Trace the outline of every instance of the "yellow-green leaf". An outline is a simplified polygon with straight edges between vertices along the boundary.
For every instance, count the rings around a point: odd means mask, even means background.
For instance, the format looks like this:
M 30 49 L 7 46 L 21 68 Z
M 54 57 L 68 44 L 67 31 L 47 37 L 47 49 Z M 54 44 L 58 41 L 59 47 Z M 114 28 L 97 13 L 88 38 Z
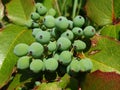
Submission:
M 23 25 L 25 25 L 30 18 L 31 11 L 32 13 L 34 10 L 34 0 L 11 0 L 10 2 L 6 4 L 6 9 L 7 15 L 10 20 L 11 21 L 16 24 Z
M 22 27 L 15 25 L 9 24 L 11 25 L 9 25 L 0 32 L 0 60 L 1 64 L 0 67 L 1 65 L 0 70 L 0 88 L 4 86 L 10 79 L 12 73 L 16 64 L 18 57 L 14 55 L 13 50 L 16 44 L 21 43 L 25 43 L 29 44 L 33 42 L 34 40 L 34 39 L 31 34 L 31 30 L 27 30 L 27 28 L 26 27 Z

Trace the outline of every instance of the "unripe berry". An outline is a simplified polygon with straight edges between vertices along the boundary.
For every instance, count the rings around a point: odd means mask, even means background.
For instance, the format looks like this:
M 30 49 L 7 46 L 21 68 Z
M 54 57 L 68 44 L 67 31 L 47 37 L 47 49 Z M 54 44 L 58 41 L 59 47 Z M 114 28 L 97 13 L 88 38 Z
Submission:
M 44 62 L 46 70 L 50 71 L 51 72 L 55 71 L 58 67 L 58 63 L 56 59 L 54 58 L 50 58 L 44 61 Z
M 31 44 L 28 49 L 29 54 L 33 56 L 35 58 L 41 58 L 39 57 L 43 54 L 44 48 L 40 43 L 35 42 Z
M 28 45 L 24 43 L 19 43 L 21 44 L 17 44 L 14 49 L 14 54 L 18 56 L 23 56 L 27 55 L 28 51 L 28 47 L 30 47 Z
M 83 31 L 82 28 L 76 27 L 75 26 L 72 30 L 72 32 L 73 32 L 75 36 L 82 36 L 83 35 Z
M 57 41 L 57 45 L 58 49 L 63 51 L 64 50 L 68 50 L 69 49 L 71 45 L 71 41 L 68 39 L 64 37 L 60 37 Z
M 31 70 L 35 73 L 37 73 L 43 70 L 44 64 L 42 61 L 43 60 L 38 59 L 34 59 L 30 64 L 30 70 Z
M 36 41 L 37 41 L 42 44 L 50 43 L 49 42 L 51 37 L 50 32 L 46 31 L 39 31 L 36 35 L 35 37 Z
M 42 31 L 42 29 L 38 28 L 34 28 L 32 32 L 32 34 L 35 38 L 36 34 L 40 31 Z
M 47 8 L 45 6 L 41 5 L 39 6 L 37 6 L 36 9 L 39 14 L 40 16 L 41 14 L 41 16 L 46 14 L 47 10 Z
M 69 40 L 73 40 L 74 36 L 73 32 L 70 30 L 68 30 L 61 34 L 61 37 L 65 37 L 69 39 Z
M 17 68 L 20 69 L 27 69 L 29 67 L 30 57 L 26 56 L 22 56 L 24 57 L 20 57 L 17 62 Z
M 96 32 L 95 28 L 92 26 L 88 26 L 86 27 L 85 27 L 83 32 L 84 36 L 90 38 L 94 36 Z
M 85 21 L 84 17 L 83 17 L 79 15 L 77 16 L 73 19 L 73 23 L 75 27 L 82 27 L 82 26 L 85 22 Z
M 89 71 L 93 68 L 93 64 L 91 60 L 88 58 L 83 58 L 85 59 L 81 59 L 79 62 L 80 66 L 80 71 L 83 72 Z
M 67 18 L 62 16 L 58 17 L 55 21 L 55 25 L 57 29 L 58 27 L 58 31 L 59 30 L 62 32 L 67 30 L 65 29 L 67 29 L 69 24 Z
M 41 17 L 40 16 L 38 13 L 34 12 L 32 13 L 31 14 L 31 19 L 33 20 L 37 20 Z
M 59 56 L 59 62 L 64 65 L 67 65 L 71 62 L 72 58 L 72 53 L 69 51 L 63 51 Z
M 49 42 L 48 46 L 47 44 L 48 51 L 52 52 L 56 50 L 57 48 L 56 41 L 52 42 Z
M 86 47 L 86 43 L 80 40 L 75 40 L 73 44 L 73 47 L 75 51 L 81 51 L 85 49 Z
M 56 10 L 52 8 L 50 8 L 47 13 L 48 15 L 55 16 L 56 14 Z
M 43 23 L 47 28 L 53 28 L 55 25 L 55 20 L 53 16 L 48 15 L 46 16 L 45 17 Z

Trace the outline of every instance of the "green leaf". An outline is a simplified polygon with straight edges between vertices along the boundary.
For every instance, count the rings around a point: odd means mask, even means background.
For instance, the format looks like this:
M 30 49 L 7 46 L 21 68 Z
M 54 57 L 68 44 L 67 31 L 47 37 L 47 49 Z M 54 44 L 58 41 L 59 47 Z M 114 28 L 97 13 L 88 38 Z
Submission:
M 120 8 L 119 4 L 120 6 L 120 0 L 112 0 L 113 2 L 113 4 L 114 8 L 113 6 L 114 10 L 114 14 L 116 18 L 120 17 L 120 11 L 119 6 Z
M 104 35 L 109 36 L 115 38 L 119 40 L 120 38 L 120 32 L 119 28 L 120 30 L 119 25 L 120 27 L 119 23 L 120 11 L 119 7 L 120 3 L 120 0 L 100 0 L 98 4 L 98 1 L 96 0 L 87 0 L 85 7 L 86 8 L 87 16 L 94 22 L 100 26 L 111 24 L 115 24 L 114 25 L 106 26 L 103 28 L 102 27 L 101 34 Z
M 4 7 L 1 0 L 0 1 L 0 22 L 3 17 L 4 15 Z
M 115 72 L 119 74 L 120 74 L 120 71 L 115 68 L 113 68 L 113 67 L 106 64 L 100 62 L 96 60 L 94 60 L 92 59 L 93 64 L 93 68 L 91 72 L 93 72 L 97 70 L 100 70 L 104 72 Z
M 116 23 L 117 19 L 120 15 L 120 11 L 119 7 L 120 3 L 120 0 L 100 0 L 99 2 L 96 0 L 87 0 L 86 6 L 85 6 L 87 14 L 88 17 L 97 24 L 100 25 L 105 25 L 109 24 Z
M 104 25 L 113 23 L 112 22 L 112 12 L 113 14 L 112 7 L 112 0 L 99 0 L 101 1 L 93 0 L 87 0 L 86 6 L 85 7 L 87 12 L 87 16 L 93 21 L 99 25 Z
M 120 24 L 116 24 L 118 25 L 110 25 L 104 26 L 101 30 L 100 28 L 100 33 L 105 36 L 109 36 L 116 39 L 120 40 Z
M 53 83 L 57 85 L 57 87 L 63 88 L 62 89 L 65 89 L 68 86 L 68 84 L 71 84 L 71 79 L 70 76 L 68 74 L 66 74 L 63 77 L 61 77 L 59 81 L 55 81 Z M 46 86 L 47 84 L 43 82 L 42 84 L 40 84 L 37 89 L 37 90 L 43 90 L 44 88 L 45 90 L 49 90 L 49 89 L 45 89 L 45 88 L 50 88 L 49 86 L 48 87 Z M 55 90 L 59 90 L 59 89 L 55 89 Z M 72 81 L 74 81 L 72 80 Z M 51 88 L 53 88 L 51 87 Z
M 55 89 L 55 87 L 51 87 L 51 85 L 48 85 L 49 83 L 48 84 L 43 82 L 42 84 L 40 84 L 36 90 L 50 90 L 49 88 L 51 88 L 53 90 L 54 89 L 54 90 L 61 90 L 61 89 L 65 89 L 66 90 L 66 87 L 68 89 L 69 88 L 70 90 L 74 90 L 74 89 L 77 90 L 78 87 L 78 80 L 74 78 L 71 77 L 71 76 L 68 75 L 68 74 L 66 74 L 63 77 L 61 77 L 59 81 L 54 81 L 54 82 L 52 82 L 52 84 L 56 84 L 57 85 L 57 88 Z M 57 88 L 59 88 L 57 89 Z M 60 89 L 60 88 L 62 88 Z
M 106 72 L 96 71 L 87 75 L 86 76 L 85 80 L 81 83 L 81 90 L 120 90 L 120 84 L 119 86 L 120 79 L 120 75 L 119 75 L 114 72 Z
M 9 49 L 11 46 L 11 45 L 13 42 L 15 38 L 21 31 L 21 30 L 25 30 L 27 28 L 18 26 L 11 24 L 8 25 L 4 28 L 2 29 L 4 30 L 0 31 L 0 67 L 3 62 L 7 54 Z
M 91 48 L 86 54 L 86 56 L 92 59 L 93 63 L 94 66 L 92 71 L 100 70 L 104 72 L 113 72 L 113 71 L 120 74 L 120 53 L 119 55 L 120 51 L 120 42 L 110 38 L 106 37 L 98 36 L 94 36 L 96 37 L 92 38 L 92 42 L 91 40 L 92 44 Z
M 54 0 L 51 0 L 47 1 L 49 0 L 44 0 L 43 3 L 46 8 L 47 6 L 47 10 L 48 9 L 52 8 L 54 4 Z
M 70 76 L 67 74 L 65 74 L 61 79 L 59 83 L 58 81 L 58 86 L 62 88 L 66 88 L 67 86 L 70 82 Z
M 7 89 L 8 90 L 18 90 L 18 88 L 26 83 L 32 82 L 31 81 L 32 78 L 30 78 L 26 80 L 23 81 L 21 80 L 22 74 L 18 74 L 14 77 L 13 81 L 12 81 Z
M 7 4 L 6 5 L 6 10 L 8 18 L 14 23 L 17 24 L 21 25 L 25 25 L 30 18 L 31 11 L 32 13 L 34 10 L 34 1 L 32 0 L 12 0 Z
M 47 84 L 46 83 L 42 83 L 37 89 L 38 90 L 44 90 L 45 89 Z
M 61 90 L 61 88 L 59 88 L 55 82 L 51 82 L 53 83 L 43 83 L 40 85 L 41 86 L 36 89 L 37 90 Z
M 35 80 L 43 76 L 39 73 L 37 74 L 36 74 L 31 71 L 29 69 L 20 71 L 18 69 L 18 72 L 13 79 L 7 89 L 8 90 L 18 90 L 19 87 L 21 87 L 25 86 L 26 83 L 27 85 L 28 86 L 28 85 L 32 87 L 31 84 L 31 83 L 34 84 L 33 82 L 35 82 Z M 26 87 L 29 89 L 30 87 Z M 33 84 L 33 86 L 34 86 L 34 85 Z
M 21 43 L 25 43 L 29 44 L 33 42 L 34 40 L 31 34 L 31 30 L 27 30 L 25 27 L 21 27 L 16 25 L 9 24 L 11 25 L 8 25 L 5 29 L 4 28 L 2 32 L 0 32 L 0 39 L 1 37 L 0 42 L 0 60 L 1 64 L 0 73 L 0 88 L 4 86 L 10 79 L 10 77 L 14 69 L 14 67 L 18 58 L 18 57 L 15 56 L 13 52 L 13 50 L 16 44 Z

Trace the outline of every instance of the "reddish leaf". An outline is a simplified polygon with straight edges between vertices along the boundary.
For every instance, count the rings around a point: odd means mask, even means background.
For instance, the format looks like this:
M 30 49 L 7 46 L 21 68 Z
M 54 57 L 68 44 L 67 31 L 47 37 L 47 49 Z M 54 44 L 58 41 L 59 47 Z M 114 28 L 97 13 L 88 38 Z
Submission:
M 120 84 L 119 86 L 120 80 L 120 75 L 114 72 L 102 72 L 98 70 L 99 71 L 96 71 L 87 75 L 85 79 L 82 83 L 81 86 L 82 86 L 82 90 L 120 90 Z

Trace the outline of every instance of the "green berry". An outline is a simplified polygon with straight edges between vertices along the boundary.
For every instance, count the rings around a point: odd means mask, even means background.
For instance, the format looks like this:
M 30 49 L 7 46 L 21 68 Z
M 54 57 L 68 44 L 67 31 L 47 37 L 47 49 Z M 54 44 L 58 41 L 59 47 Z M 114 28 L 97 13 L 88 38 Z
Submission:
M 37 73 L 43 70 L 44 64 L 42 61 L 43 60 L 38 59 L 34 59 L 30 64 L 30 70 L 34 72 L 35 73 Z
M 67 73 L 72 76 L 77 76 L 80 70 L 80 66 L 79 62 L 77 58 L 73 58 L 71 62 L 68 66 L 67 69 Z
M 28 21 L 26 25 L 28 28 L 38 28 L 39 27 L 39 23 L 34 22 L 32 21 Z
M 29 54 L 33 56 L 35 58 L 41 58 L 39 57 L 43 54 L 44 48 L 40 43 L 36 42 L 35 42 L 31 44 L 28 49 Z
M 94 36 L 96 32 L 95 28 L 92 26 L 88 26 L 86 27 L 85 27 L 83 32 L 84 36 L 89 38 Z
M 56 10 L 52 8 L 50 8 L 47 13 L 49 14 L 47 15 L 55 16 L 56 14 Z
M 64 65 L 67 65 L 71 62 L 72 58 L 72 53 L 69 51 L 62 51 L 60 55 L 59 56 L 59 62 Z
M 58 27 L 58 31 L 59 30 L 62 32 L 67 30 L 69 24 L 67 18 L 62 16 L 58 17 L 55 21 L 55 25 L 57 29 Z
M 61 37 L 65 37 L 69 39 L 69 40 L 73 40 L 74 36 L 73 32 L 70 30 L 65 31 L 64 33 L 62 33 Z
M 52 42 L 49 42 L 48 46 L 47 44 L 48 51 L 52 52 L 56 50 L 57 47 L 56 42 L 56 41 Z
M 68 50 L 69 49 L 71 45 L 71 41 L 68 39 L 64 37 L 60 37 L 57 41 L 57 46 L 59 50 Z
M 70 65 L 68 65 L 66 69 L 66 71 L 69 75 L 70 73 Z
M 32 32 L 32 34 L 35 38 L 36 34 L 40 31 L 42 31 L 42 29 L 38 28 L 34 28 Z
M 79 62 L 80 67 L 80 71 L 83 72 L 90 71 L 92 69 L 93 65 L 92 61 L 88 58 L 83 58 L 85 59 L 81 59 Z
M 36 41 L 37 41 L 42 44 L 44 44 L 49 43 L 49 42 L 51 38 L 50 32 L 46 31 L 39 31 L 36 35 L 35 37 Z
M 32 23 L 31 27 L 34 28 L 38 28 L 39 27 L 39 23 L 33 22 Z
M 72 30 L 72 32 L 73 32 L 75 36 L 82 36 L 83 35 L 83 31 L 82 28 L 76 27 L 75 26 Z
M 46 70 L 53 72 L 54 71 L 58 68 L 58 63 L 56 59 L 54 58 L 50 58 L 44 61 L 44 62 Z
M 35 85 L 38 86 L 42 83 L 39 81 L 35 81 Z
M 73 25 L 76 27 L 81 27 L 85 22 L 85 21 L 84 17 L 83 17 L 79 15 L 77 16 L 73 19 Z
M 81 51 L 85 49 L 86 47 L 86 43 L 80 40 L 75 40 L 73 44 L 73 49 L 74 47 L 75 51 Z
M 46 16 L 45 17 L 43 23 L 47 28 L 53 28 L 55 25 L 55 20 L 53 16 L 48 15 Z
M 69 20 L 68 21 L 69 25 L 68 28 L 71 29 L 73 28 L 73 21 Z
M 33 20 L 37 20 L 41 17 L 40 16 L 38 13 L 34 12 L 32 13 L 31 14 L 31 19 Z
M 56 54 L 52 57 L 55 58 L 58 62 L 59 58 L 59 54 L 58 53 L 54 53 Z
M 43 6 L 43 4 L 41 3 L 36 3 L 35 6 L 37 8 L 41 6 Z
M 28 45 L 24 43 L 19 43 L 21 44 L 17 44 L 14 49 L 14 54 L 18 56 L 23 56 L 27 55 L 28 51 L 28 47 L 30 47 Z
M 41 14 L 41 16 L 46 14 L 47 10 L 47 8 L 45 6 L 41 5 L 42 6 L 38 6 L 36 9 L 39 14 L 40 16 Z
M 30 57 L 26 56 L 22 56 L 24 57 L 20 57 L 17 62 L 17 68 L 20 69 L 27 69 L 29 67 Z
M 78 60 L 72 60 L 72 62 L 70 64 L 70 70 L 76 73 L 78 73 L 80 71 L 80 67 L 79 62 Z

